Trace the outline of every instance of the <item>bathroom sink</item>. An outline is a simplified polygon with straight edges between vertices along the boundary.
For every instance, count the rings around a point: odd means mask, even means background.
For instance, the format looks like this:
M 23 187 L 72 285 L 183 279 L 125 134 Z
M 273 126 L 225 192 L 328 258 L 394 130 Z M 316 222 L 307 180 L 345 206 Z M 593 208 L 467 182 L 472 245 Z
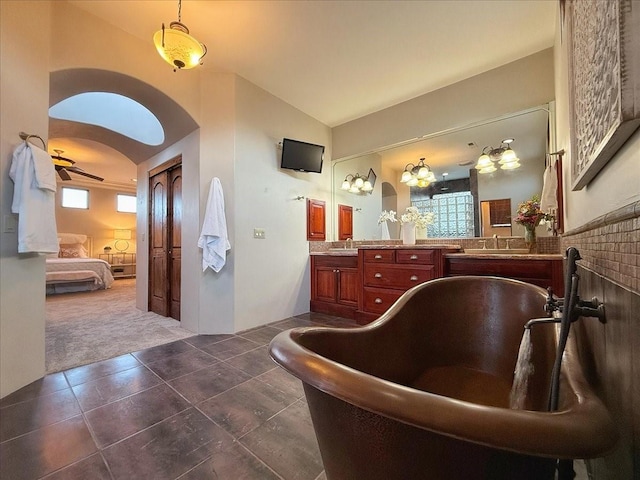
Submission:
M 337 254 L 352 255 L 357 254 L 358 250 L 357 248 L 330 248 L 329 251 L 332 254 Z
M 488 249 L 464 249 L 464 253 L 473 254 L 498 254 L 507 255 L 526 254 L 530 254 L 529 249 L 525 248 L 519 249 L 521 248 L 499 249 L 492 249 L 486 248 Z

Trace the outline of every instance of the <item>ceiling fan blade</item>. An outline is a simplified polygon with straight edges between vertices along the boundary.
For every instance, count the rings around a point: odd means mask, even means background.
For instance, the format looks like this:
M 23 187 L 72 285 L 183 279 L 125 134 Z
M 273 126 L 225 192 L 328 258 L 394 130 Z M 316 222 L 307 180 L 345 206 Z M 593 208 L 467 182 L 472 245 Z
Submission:
M 94 175 L 88 173 L 77 167 L 68 167 L 64 170 L 67 170 L 73 173 L 74 173 L 88 177 L 98 181 L 102 181 L 105 179 L 104 178 Z
M 64 168 L 60 167 L 56 167 L 56 169 L 60 177 L 63 181 L 67 181 L 72 180 L 71 176 L 69 174 Z

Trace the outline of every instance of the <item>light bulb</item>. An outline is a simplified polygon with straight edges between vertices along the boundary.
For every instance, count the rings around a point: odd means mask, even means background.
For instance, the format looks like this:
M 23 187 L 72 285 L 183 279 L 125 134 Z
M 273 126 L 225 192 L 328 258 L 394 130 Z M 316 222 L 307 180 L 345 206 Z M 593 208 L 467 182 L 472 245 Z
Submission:
M 341 189 L 345 190 L 349 190 L 351 186 L 351 184 L 346 178 L 342 184 Z
M 427 178 L 430 172 L 429 168 L 425 167 L 427 166 L 423 166 L 419 168 L 417 176 L 420 179 Z
M 410 172 L 406 170 L 402 173 L 401 180 L 399 180 L 403 183 L 406 183 L 411 180 L 412 176 L 411 172 Z
M 371 184 L 369 180 L 365 181 L 363 187 L 362 186 L 362 191 L 368 192 L 373 190 L 373 186 Z
M 502 164 L 507 163 L 511 161 L 515 161 L 517 158 L 515 153 L 511 148 L 507 148 L 503 153 L 501 157 L 500 163 Z
M 478 161 L 475 167 L 475 168 L 479 170 L 482 169 L 489 167 L 493 165 L 493 163 L 490 157 L 486 154 L 482 154 L 478 159 Z
M 358 176 L 357 175 L 354 181 L 355 186 L 359 189 L 364 185 L 364 181 L 362 177 Z

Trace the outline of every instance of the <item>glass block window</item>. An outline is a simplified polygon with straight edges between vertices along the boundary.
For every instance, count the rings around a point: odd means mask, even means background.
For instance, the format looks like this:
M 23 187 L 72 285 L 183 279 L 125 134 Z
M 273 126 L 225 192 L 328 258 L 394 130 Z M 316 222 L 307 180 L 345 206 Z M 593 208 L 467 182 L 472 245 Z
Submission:
M 473 197 L 470 191 L 439 194 L 434 195 L 431 199 L 427 198 L 418 200 L 411 200 L 412 205 L 417 207 L 421 213 L 432 212 L 435 214 L 435 223 L 428 226 L 427 231 L 429 237 L 438 238 L 474 237 L 474 218 Z

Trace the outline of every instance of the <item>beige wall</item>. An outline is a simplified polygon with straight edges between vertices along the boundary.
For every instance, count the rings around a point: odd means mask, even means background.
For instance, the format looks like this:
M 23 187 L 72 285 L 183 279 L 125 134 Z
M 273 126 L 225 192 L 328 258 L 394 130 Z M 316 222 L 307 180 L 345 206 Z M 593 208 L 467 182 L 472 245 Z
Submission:
M 20 131 L 37 134 L 47 140 L 49 88 L 48 74 L 50 27 L 50 6 L 48 2 L 30 1 L 1 1 L 0 6 L 0 103 L 2 107 L 0 111 L 0 222 L 2 229 L 0 233 L 0 398 L 42 376 L 45 371 L 44 345 L 45 265 L 44 256 L 17 254 L 17 234 L 4 231 L 8 216 L 15 218 L 10 212 L 14 186 L 8 175 L 12 152 L 21 141 L 18 135 Z
M 462 81 L 338 126 L 332 129 L 333 159 L 339 159 L 359 155 L 449 129 L 468 125 L 545 104 L 554 99 L 554 61 L 552 48 L 540 52 Z
M 92 256 L 97 257 L 99 253 L 103 253 L 103 247 L 108 245 L 113 248 L 112 253 L 116 252 L 114 245 L 115 241 L 114 234 L 114 229 L 125 229 L 132 230 L 132 240 L 128 241 L 130 245 L 126 252 L 132 253 L 136 252 L 136 214 L 116 212 L 116 195 L 120 193 L 136 195 L 135 191 L 116 190 L 86 185 L 73 185 L 59 182 L 56 197 L 56 222 L 58 232 L 75 233 L 80 233 L 91 237 L 93 245 Z M 61 203 L 61 187 L 71 187 L 89 190 L 89 209 L 82 209 L 62 208 Z M 124 244 L 119 244 L 120 248 Z

